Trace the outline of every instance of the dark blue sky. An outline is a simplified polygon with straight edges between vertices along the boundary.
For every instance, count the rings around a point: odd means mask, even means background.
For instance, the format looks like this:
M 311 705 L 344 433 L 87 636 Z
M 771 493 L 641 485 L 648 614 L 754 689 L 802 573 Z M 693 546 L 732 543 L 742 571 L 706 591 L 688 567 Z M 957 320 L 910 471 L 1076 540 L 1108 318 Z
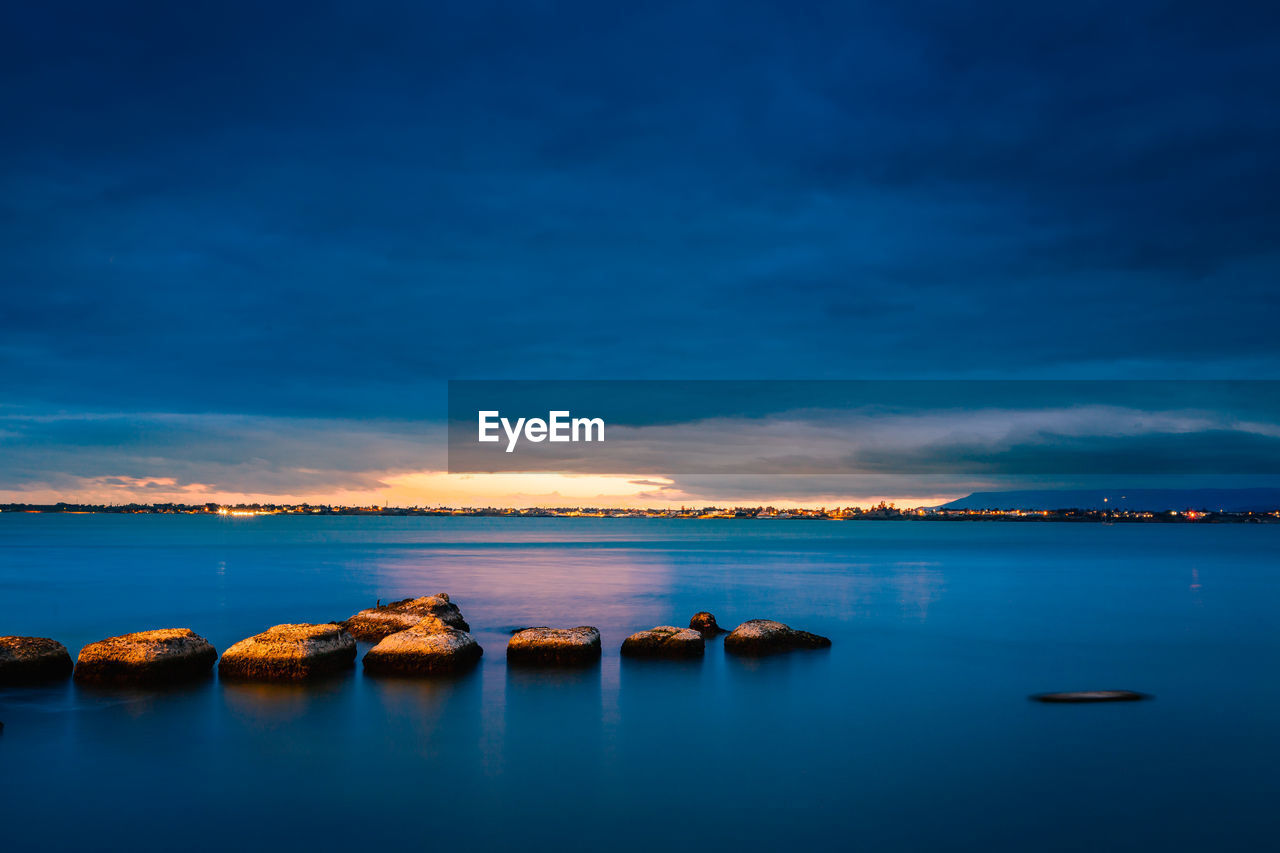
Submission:
M 878 376 L 1279 377 L 1280 143 L 1280 11 L 1266 3 L 883 3 L 467 4 L 24 4 L 5 10 L 0 89 L 7 127 L 0 139 L 0 403 L 27 419 L 55 412 L 144 418 L 144 413 L 401 421 L 442 417 L 444 378 L 825 378 Z M 108 441 L 99 435 L 59 443 L 59 451 Z

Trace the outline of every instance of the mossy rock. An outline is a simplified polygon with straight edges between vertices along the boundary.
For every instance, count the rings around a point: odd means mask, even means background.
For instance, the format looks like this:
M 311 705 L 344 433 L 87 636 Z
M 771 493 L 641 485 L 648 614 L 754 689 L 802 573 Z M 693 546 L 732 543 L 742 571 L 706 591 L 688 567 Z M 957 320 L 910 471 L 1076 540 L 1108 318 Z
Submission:
M 336 624 L 301 624 L 277 625 L 259 634 L 237 642 L 224 653 L 218 667 L 220 677 L 229 680 L 262 681 L 286 681 L 303 680 L 331 674 L 352 667 L 356 656 L 356 640 Z
M 461 672 L 476 666 L 484 650 L 467 632 L 451 627 L 433 618 L 425 618 L 410 629 L 387 636 L 366 654 L 363 660 L 364 669 L 369 674 L 391 676 L 426 676 Z
M 115 684 L 156 684 L 192 680 L 209 676 L 217 656 L 216 649 L 204 638 L 185 628 L 151 630 L 112 637 L 88 645 L 81 650 L 74 672 L 75 681 L 82 683 Z
M 782 623 L 771 620 L 757 619 L 742 623 L 725 638 L 725 652 L 745 656 L 761 656 L 803 649 L 814 649 L 831 647 L 831 639 L 808 632 L 794 629 Z
M 705 639 L 699 631 L 689 628 L 679 628 L 672 626 L 659 626 L 652 629 L 633 634 L 624 641 L 621 648 L 621 654 L 626 657 L 666 659 L 686 659 L 703 657 L 705 650 Z
M 74 665 L 66 646 L 50 638 L 6 636 L 0 638 L 0 686 L 35 683 L 65 678 L 71 675 Z
M 534 627 L 521 630 L 512 636 L 507 645 L 507 662 L 516 665 L 539 666 L 563 666 L 588 665 L 599 660 L 602 654 L 600 634 L 597 628 L 589 626 L 580 626 L 575 628 L 561 629 L 545 627 Z
M 446 592 L 435 595 L 404 599 L 358 612 L 341 624 L 351 635 L 362 641 L 376 642 L 392 634 L 410 629 L 425 617 L 433 617 L 456 629 L 469 632 L 470 628 L 457 605 L 452 602 Z

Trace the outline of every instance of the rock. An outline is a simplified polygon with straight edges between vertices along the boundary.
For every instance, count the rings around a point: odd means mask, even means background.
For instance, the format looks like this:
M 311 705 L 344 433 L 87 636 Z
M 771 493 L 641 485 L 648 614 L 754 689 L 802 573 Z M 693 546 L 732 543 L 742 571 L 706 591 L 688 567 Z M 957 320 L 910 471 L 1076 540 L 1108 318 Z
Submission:
M 195 679 L 209 675 L 218 653 L 208 641 L 188 629 L 160 629 L 127 634 L 102 640 L 83 647 L 73 674 L 77 682 L 100 683 L 161 683 Z
M 457 672 L 471 668 L 479 661 L 483 653 L 482 647 L 466 632 L 452 627 L 433 617 L 425 617 L 409 629 L 387 636 L 364 656 L 363 665 L 366 672 L 375 675 L 417 676 Z
M 807 632 L 793 629 L 786 625 L 772 620 L 757 619 L 744 622 L 732 631 L 725 639 L 725 651 L 733 654 L 755 656 L 772 654 L 797 649 L 812 649 L 828 647 L 832 644 L 828 638 Z
M 361 640 L 376 642 L 388 636 L 411 628 L 424 617 L 432 616 L 442 621 L 448 626 L 470 632 L 470 626 L 463 618 L 459 608 L 451 602 L 447 594 L 442 593 L 435 595 L 397 601 L 386 605 L 360 611 L 341 624 L 351 635 Z
M 236 643 L 224 653 L 218 667 L 220 678 L 232 680 L 299 680 L 326 675 L 351 667 L 356 657 L 356 640 L 336 624 L 282 624 Z
M 1100 690 L 1096 691 L 1077 691 L 1037 694 L 1030 697 L 1034 701 L 1049 703 L 1087 703 L 1137 701 L 1152 698 L 1150 695 L 1132 691 L 1122 690 Z
M 714 615 L 708 612 L 703 611 L 695 614 L 691 619 L 689 624 L 689 628 L 699 631 L 703 637 L 713 637 L 723 633 L 728 633 L 724 629 L 719 626 Z
M 629 657 L 676 659 L 696 658 L 704 656 L 705 644 L 703 636 L 699 631 L 688 628 L 683 629 L 671 626 L 659 626 L 647 631 L 643 631 L 633 634 L 624 641 L 621 648 L 621 655 Z
M 49 638 L 7 636 L 0 638 L 0 686 L 29 683 L 64 678 L 70 675 L 73 669 L 73 663 L 67 649 L 60 643 Z
M 601 656 L 601 641 L 598 629 L 587 625 L 569 629 L 556 629 L 545 627 L 534 627 L 525 629 L 512 636 L 507 645 L 507 658 L 509 663 L 520 665 L 583 665 L 599 660 Z

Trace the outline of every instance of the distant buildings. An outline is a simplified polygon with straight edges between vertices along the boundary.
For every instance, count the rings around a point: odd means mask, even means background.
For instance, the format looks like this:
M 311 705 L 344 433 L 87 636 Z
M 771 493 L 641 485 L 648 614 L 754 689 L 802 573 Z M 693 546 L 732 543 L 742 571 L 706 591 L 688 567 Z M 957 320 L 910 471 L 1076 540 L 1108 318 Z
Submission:
M 704 506 L 700 508 L 654 509 L 576 507 L 520 508 L 344 506 L 300 504 L 147 504 L 101 505 L 59 503 L 47 505 L 25 504 L 0 504 L 0 513 L 42 513 L 181 514 L 249 517 L 273 515 L 414 516 L 454 516 L 540 518 L 601 518 L 697 520 L 957 521 L 1151 523 L 1280 523 L 1280 509 L 1264 512 L 1141 511 L 1076 509 L 1036 510 L 1013 509 L 987 510 L 927 508 L 897 509 L 893 504 L 883 502 L 872 507 L 798 508 Z

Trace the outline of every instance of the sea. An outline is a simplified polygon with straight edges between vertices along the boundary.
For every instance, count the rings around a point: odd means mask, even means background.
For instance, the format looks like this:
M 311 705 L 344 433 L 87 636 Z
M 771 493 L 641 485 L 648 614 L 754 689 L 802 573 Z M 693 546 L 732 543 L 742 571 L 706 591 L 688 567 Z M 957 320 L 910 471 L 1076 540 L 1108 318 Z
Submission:
M 0 514 L 0 635 L 52 636 L 72 652 L 103 637 L 152 628 L 189 627 L 221 649 L 278 623 L 337 621 L 378 602 L 447 591 L 485 650 L 477 669 L 457 677 L 386 680 L 350 673 L 301 686 L 204 682 L 163 689 L 90 689 L 69 682 L 0 690 L 0 849 L 25 850 L 457 849 L 466 851 L 863 850 L 1250 850 L 1270 848 L 1280 827 L 1280 525 L 536 518 L 240 517 Z M 757 659 L 726 657 L 721 640 L 708 641 L 705 659 L 682 662 L 622 660 L 618 648 L 629 633 L 659 625 L 682 625 L 705 609 L 727 627 L 765 617 L 832 638 L 832 647 Z M 599 627 L 605 650 L 600 665 L 578 670 L 509 669 L 503 651 L 512 630 L 532 625 Z M 1029 700 L 1033 693 L 1090 689 L 1135 689 L 1147 702 L 1050 706 Z

